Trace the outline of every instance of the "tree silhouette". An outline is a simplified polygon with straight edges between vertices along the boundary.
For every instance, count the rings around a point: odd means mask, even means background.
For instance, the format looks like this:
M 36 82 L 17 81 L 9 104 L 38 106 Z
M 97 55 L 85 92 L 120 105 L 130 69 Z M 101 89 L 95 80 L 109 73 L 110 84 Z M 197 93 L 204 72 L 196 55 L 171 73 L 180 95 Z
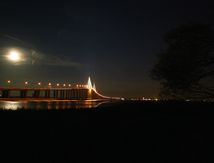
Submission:
M 152 78 L 160 82 L 161 86 L 161 90 L 160 95 L 162 98 L 173 99 L 201 99 L 214 98 L 214 58 L 214 31 L 211 26 L 197 23 L 193 24 L 180 26 L 166 34 L 164 39 L 168 47 L 167 47 L 163 53 L 159 54 L 157 62 L 153 68 L 152 73 Z

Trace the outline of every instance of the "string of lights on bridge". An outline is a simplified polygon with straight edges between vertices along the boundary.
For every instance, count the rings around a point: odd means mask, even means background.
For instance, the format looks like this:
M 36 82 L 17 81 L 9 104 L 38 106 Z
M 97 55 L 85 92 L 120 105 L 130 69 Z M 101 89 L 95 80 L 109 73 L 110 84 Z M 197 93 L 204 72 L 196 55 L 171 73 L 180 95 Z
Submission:
M 56 83 L 50 83 L 52 82 L 47 83 L 37 82 L 38 83 L 34 82 L 24 81 L 24 82 L 20 84 L 23 84 L 25 86 L 37 86 L 42 87 L 42 86 L 51 88 L 52 87 L 62 87 L 70 88 L 74 85 L 72 84 L 68 84 L 62 83 L 64 84 Z M 88 88 L 88 85 L 82 84 L 77 84 L 73 87 L 78 88 Z M 12 85 L 13 83 L 13 81 L 9 80 L 8 80 L 5 82 L 9 85 Z

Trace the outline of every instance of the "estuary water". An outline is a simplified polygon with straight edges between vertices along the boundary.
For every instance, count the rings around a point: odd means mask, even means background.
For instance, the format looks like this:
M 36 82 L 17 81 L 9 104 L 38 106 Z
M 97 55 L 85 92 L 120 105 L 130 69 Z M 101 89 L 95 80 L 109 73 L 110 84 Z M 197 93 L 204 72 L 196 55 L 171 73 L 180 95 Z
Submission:
M 25 100 L 27 101 L 0 101 L 0 110 L 11 110 L 28 109 L 41 110 L 62 109 L 67 109 L 92 108 L 97 108 L 97 107 L 106 105 L 106 104 L 111 102 L 109 101 L 91 100 L 84 100 L 80 101 L 76 100 L 48 100 L 35 100 L 31 101 Z

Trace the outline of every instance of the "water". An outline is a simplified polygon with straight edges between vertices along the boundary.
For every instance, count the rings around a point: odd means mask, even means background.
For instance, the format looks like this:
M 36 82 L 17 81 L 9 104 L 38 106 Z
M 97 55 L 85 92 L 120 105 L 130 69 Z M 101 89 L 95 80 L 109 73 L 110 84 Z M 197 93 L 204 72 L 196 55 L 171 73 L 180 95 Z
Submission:
M 37 100 L 39 101 L 0 101 L 0 109 L 3 110 L 10 110 L 29 109 L 33 109 L 37 110 L 48 109 L 48 110 L 55 109 L 70 109 L 87 108 L 96 108 L 100 106 L 102 106 L 108 103 L 109 103 L 109 101 L 91 100 L 77 101 L 59 100 L 45 101 L 41 101 Z

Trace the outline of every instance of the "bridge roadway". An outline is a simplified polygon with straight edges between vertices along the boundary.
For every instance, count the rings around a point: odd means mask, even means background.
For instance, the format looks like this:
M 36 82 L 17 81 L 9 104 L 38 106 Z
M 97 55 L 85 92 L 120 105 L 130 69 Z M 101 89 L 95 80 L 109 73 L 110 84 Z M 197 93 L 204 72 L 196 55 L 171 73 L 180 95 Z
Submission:
M 4 99 L 23 98 L 31 98 L 36 99 L 40 98 L 51 99 L 73 100 L 80 100 L 99 99 L 105 99 L 105 96 L 103 96 L 92 89 L 82 88 L 0 88 L 0 99 Z

